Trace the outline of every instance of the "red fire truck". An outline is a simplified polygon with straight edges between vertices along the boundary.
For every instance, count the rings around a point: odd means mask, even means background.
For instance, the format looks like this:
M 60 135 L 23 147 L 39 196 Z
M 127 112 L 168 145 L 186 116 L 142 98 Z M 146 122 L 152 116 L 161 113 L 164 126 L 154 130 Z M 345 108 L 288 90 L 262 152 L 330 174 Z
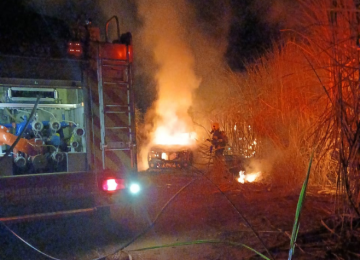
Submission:
M 15 221 L 75 214 L 102 212 L 101 209 L 108 209 L 111 204 L 131 199 L 131 193 L 139 192 L 139 186 L 136 181 L 137 167 L 134 108 L 134 93 L 132 83 L 133 52 L 130 33 L 120 34 L 117 17 L 114 16 L 107 21 L 105 29 L 105 41 L 100 41 L 100 30 L 90 25 L 73 29 L 72 42 L 57 42 L 57 54 L 52 56 L 51 47 L 43 43 L 41 55 L 28 49 L 20 55 L 0 53 L 0 221 Z M 108 25 L 116 22 L 117 38 L 110 42 L 108 34 Z M 66 51 L 61 53 L 59 45 Z

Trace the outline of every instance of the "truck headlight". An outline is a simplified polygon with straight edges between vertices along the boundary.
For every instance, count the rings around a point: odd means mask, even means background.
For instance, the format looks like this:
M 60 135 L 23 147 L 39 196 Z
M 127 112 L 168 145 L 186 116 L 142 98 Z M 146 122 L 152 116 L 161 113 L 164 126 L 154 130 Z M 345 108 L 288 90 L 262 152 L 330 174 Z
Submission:
M 133 194 L 137 194 L 140 190 L 140 185 L 137 183 L 131 183 L 129 187 L 130 192 Z

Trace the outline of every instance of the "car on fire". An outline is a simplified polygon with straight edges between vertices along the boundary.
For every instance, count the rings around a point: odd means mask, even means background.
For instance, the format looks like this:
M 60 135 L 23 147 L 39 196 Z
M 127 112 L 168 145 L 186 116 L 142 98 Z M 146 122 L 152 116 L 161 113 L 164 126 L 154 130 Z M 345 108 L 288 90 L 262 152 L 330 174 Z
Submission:
M 157 146 L 153 146 L 148 154 L 148 162 L 150 170 L 157 169 L 168 169 L 170 168 L 185 169 L 192 165 L 193 161 L 193 153 L 190 147 L 186 146 L 176 145 L 159 145 Z

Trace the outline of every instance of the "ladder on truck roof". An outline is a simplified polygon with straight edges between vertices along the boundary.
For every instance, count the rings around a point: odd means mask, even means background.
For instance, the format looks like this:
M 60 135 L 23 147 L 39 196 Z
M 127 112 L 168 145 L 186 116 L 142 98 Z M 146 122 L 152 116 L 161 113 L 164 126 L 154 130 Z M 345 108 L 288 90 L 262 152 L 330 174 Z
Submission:
M 97 68 L 98 75 L 99 112 L 101 141 L 100 145 L 101 153 L 102 169 L 123 170 L 128 170 L 137 171 L 136 145 L 134 109 L 134 96 L 132 86 L 132 51 L 131 46 L 120 44 L 114 44 L 106 43 L 99 45 Z

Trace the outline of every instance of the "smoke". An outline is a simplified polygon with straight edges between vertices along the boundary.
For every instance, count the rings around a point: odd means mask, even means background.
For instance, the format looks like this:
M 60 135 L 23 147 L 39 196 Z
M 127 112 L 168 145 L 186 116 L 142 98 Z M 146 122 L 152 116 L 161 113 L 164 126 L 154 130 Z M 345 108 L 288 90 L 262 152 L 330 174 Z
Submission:
M 225 89 L 233 87 L 229 81 L 229 71 L 224 55 L 229 48 L 228 43 L 231 34 L 238 34 L 238 29 L 230 28 L 235 26 L 242 28 L 246 12 L 257 13 L 262 22 L 274 25 L 283 23 L 292 16 L 294 7 L 293 0 L 276 0 L 268 2 L 260 0 L 239 2 L 227 0 L 222 1 L 212 0 L 154 0 L 150 1 L 144 0 L 109 0 L 105 1 L 95 0 L 76 1 L 72 0 L 29 0 L 29 5 L 42 13 L 67 19 L 74 20 L 80 12 L 88 18 L 93 18 L 94 25 L 98 25 L 103 32 L 105 21 L 114 15 L 118 16 L 120 23 L 120 33 L 129 31 L 133 34 L 134 54 L 135 59 L 134 70 L 134 85 L 136 89 L 137 105 L 146 112 L 144 125 L 137 129 L 141 136 L 147 141 L 141 149 L 144 166 L 139 168 L 147 167 L 147 153 L 150 146 L 156 143 L 175 141 L 182 138 L 181 134 L 193 131 L 204 133 L 210 124 L 208 115 L 219 107 L 219 100 L 223 95 Z M 204 126 L 200 132 L 196 125 Z M 234 42 L 233 47 L 240 43 Z
M 193 92 L 200 85 L 200 79 L 195 75 L 194 68 L 194 57 L 188 42 L 186 40 L 186 28 L 184 25 L 189 8 L 184 1 L 175 1 L 161 0 L 148 2 L 150 1 L 139 1 L 139 14 L 143 19 L 144 25 L 142 32 L 143 44 L 152 50 L 155 63 L 158 67 L 156 71 L 154 69 L 155 77 L 157 82 L 158 98 L 155 105 L 156 114 L 160 117 L 157 120 L 159 124 L 170 122 L 169 126 L 171 131 L 176 131 L 177 127 L 185 128 L 176 124 L 176 119 L 180 119 L 186 123 L 189 121 L 187 111 L 191 104 Z
M 273 1 L 269 9 L 265 18 L 265 22 L 270 23 L 268 24 L 273 24 L 277 23 L 281 29 L 288 28 L 292 28 L 296 26 L 298 16 L 301 15 L 299 9 L 299 4 L 297 1 L 287 0 L 276 0 L 274 1 Z
M 121 33 L 129 31 L 133 34 L 134 54 L 135 59 L 134 70 L 134 85 L 136 89 L 137 104 L 142 111 L 146 111 L 145 120 L 145 125 L 137 129 L 141 136 L 150 141 L 141 149 L 143 161 L 147 166 L 147 157 L 148 147 L 155 143 L 164 142 L 164 137 L 168 137 L 165 142 L 175 141 L 184 138 L 182 134 L 196 131 L 193 122 L 208 126 L 209 122 L 199 122 L 205 115 L 196 112 L 201 111 L 205 113 L 212 108 L 207 104 L 216 104 L 218 93 L 222 93 L 224 86 L 224 75 L 223 70 L 226 66 L 223 57 L 226 51 L 228 42 L 228 33 L 233 13 L 231 9 L 231 1 L 201 0 L 196 1 L 182 0 L 157 0 L 151 1 L 141 0 L 133 1 L 127 0 L 121 1 L 107 0 L 106 4 L 100 0 L 92 1 L 88 0 L 79 2 L 71 0 L 62 0 L 52 1 L 54 8 L 43 0 L 30 0 L 46 13 L 59 15 L 55 9 L 62 10 L 62 17 L 75 17 L 75 13 L 81 12 L 87 17 L 94 17 L 93 24 L 100 26 L 105 25 L 106 20 L 115 15 L 119 17 Z M 66 9 L 71 13 L 65 14 Z M 149 100 L 154 101 L 150 106 Z M 91 5 L 85 6 L 90 1 Z
M 150 144 L 176 144 L 183 134 L 189 133 L 191 130 L 192 121 L 188 113 L 188 111 L 192 104 L 194 91 L 199 87 L 201 80 L 195 73 L 195 58 L 188 39 L 189 31 L 190 30 L 188 21 L 193 19 L 193 9 L 183 0 L 176 1 L 162 0 L 152 1 L 140 0 L 138 3 L 138 13 L 143 22 L 143 26 L 140 33 L 140 40 L 143 47 L 150 51 L 154 62 L 155 66 L 148 62 L 150 70 L 146 72 L 153 74 L 156 82 L 157 98 L 153 105 L 152 109 L 148 112 L 146 117 L 148 125 L 151 125 Z M 143 158 L 146 159 L 147 149 L 143 148 Z

